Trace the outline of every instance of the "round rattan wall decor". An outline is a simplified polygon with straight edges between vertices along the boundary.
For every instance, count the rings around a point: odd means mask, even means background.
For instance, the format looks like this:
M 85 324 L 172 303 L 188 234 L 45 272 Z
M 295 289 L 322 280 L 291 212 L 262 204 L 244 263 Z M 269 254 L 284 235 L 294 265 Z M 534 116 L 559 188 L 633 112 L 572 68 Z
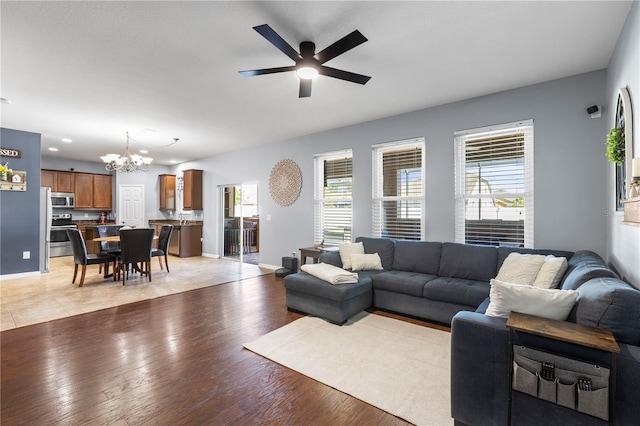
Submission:
M 285 159 L 278 162 L 273 168 L 270 174 L 269 183 L 269 188 L 272 199 L 280 206 L 288 206 L 294 203 L 300 193 L 302 185 L 302 177 L 300 169 L 294 161 L 289 159 Z

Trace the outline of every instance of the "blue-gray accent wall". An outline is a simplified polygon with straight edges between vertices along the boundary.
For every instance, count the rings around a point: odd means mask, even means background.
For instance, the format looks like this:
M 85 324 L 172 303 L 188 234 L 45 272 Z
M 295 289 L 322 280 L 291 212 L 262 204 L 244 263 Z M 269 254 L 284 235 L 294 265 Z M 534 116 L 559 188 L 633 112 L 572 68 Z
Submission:
M 9 169 L 27 171 L 27 180 L 26 191 L 0 191 L 0 275 L 39 271 L 39 248 L 41 239 L 39 226 L 40 220 L 40 178 L 41 138 L 40 134 L 9 129 L 0 128 L 0 143 L 2 148 L 13 148 L 21 150 L 21 158 L 14 158 L 0 157 L 1 164 L 8 163 Z M 24 251 L 30 251 L 30 259 L 22 259 Z

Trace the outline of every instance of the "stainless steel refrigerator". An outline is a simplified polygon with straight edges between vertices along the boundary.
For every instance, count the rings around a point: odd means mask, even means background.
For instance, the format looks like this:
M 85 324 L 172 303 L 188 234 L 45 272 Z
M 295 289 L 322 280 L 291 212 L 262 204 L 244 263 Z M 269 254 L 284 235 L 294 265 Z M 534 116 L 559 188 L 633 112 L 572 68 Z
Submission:
M 51 189 L 47 187 L 42 187 L 40 193 L 40 249 L 39 247 L 40 269 L 40 273 L 49 273 L 50 244 L 50 240 L 52 221 Z

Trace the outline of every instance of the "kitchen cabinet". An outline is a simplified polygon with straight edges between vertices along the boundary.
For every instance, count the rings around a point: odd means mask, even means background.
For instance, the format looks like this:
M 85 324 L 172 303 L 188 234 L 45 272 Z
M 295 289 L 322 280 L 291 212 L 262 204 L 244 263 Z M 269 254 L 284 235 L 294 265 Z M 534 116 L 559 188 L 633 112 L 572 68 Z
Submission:
M 203 170 L 192 169 L 183 171 L 183 210 L 203 210 L 203 198 L 202 194 L 203 188 Z
M 112 210 L 112 175 L 106 175 L 94 174 L 94 181 L 93 207 L 97 209 Z
M 163 225 L 173 225 L 173 230 L 170 238 L 168 250 L 169 254 L 181 257 L 202 256 L 202 233 L 203 228 L 202 221 L 195 221 L 163 220 L 153 219 L 149 221 L 149 227 L 155 229 L 155 234 L 158 236 Z
M 106 175 L 83 173 L 75 173 L 75 209 L 95 209 L 112 210 L 112 175 Z
M 57 188 L 56 192 L 63 192 L 72 193 L 74 192 L 75 178 L 75 174 L 72 172 L 66 172 L 59 171 L 57 174 Z
M 73 193 L 75 190 L 75 173 L 62 171 L 48 170 L 41 170 L 41 187 L 47 187 L 51 188 L 52 192 L 62 192 Z
M 160 195 L 159 208 L 161 210 L 176 210 L 176 175 L 167 174 L 163 174 L 159 176 Z
M 202 256 L 202 225 L 179 225 L 174 227 L 169 244 L 169 254 L 181 257 Z

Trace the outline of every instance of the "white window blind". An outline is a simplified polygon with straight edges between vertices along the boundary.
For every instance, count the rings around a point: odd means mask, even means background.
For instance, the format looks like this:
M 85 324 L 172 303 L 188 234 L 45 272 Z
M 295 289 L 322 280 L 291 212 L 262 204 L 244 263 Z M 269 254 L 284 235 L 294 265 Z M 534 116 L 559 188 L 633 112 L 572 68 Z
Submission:
M 533 247 L 533 211 L 534 203 L 533 172 L 533 120 L 464 131 L 455 133 L 455 236 L 456 242 L 485 245 L 524 247 Z
M 352 237 L 352 197 L 353 183 L 352 150 L 346 150 L 330 153 L 319 154 L 314 157 L 315 185 L 314 196 L 314 242 L 319 243 L 323 242 L 330 243 L 350 242 Z
M 377 237 L 386 237 L 396 239 L 425 240 L 425 209 L 424 178 L 425 174 L 424 165 L 424 138 L 418 138 L 409 140 L 377 145 L 373 146 L 373 179 L 372 236 Z

